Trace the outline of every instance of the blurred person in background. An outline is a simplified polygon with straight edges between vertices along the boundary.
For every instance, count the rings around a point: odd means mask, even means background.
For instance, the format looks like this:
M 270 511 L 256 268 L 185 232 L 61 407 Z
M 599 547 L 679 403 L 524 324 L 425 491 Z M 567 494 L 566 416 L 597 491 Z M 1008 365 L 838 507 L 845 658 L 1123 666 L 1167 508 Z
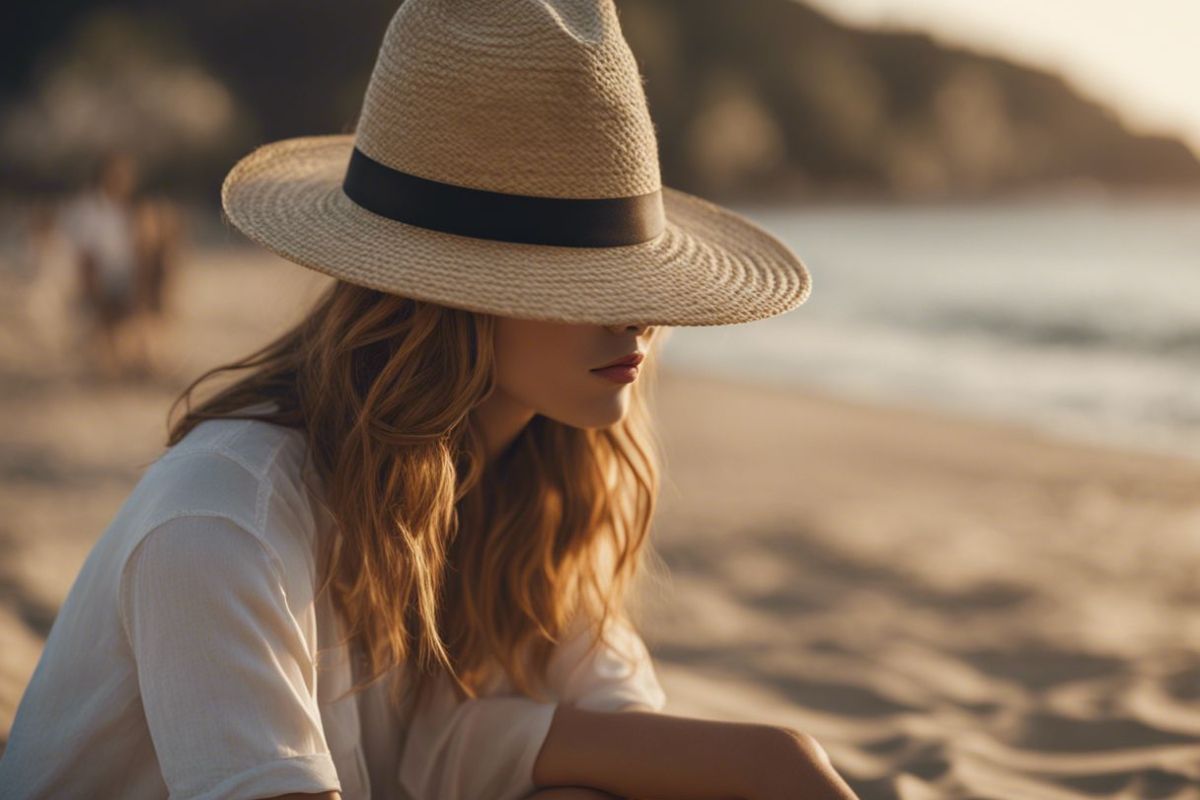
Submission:
M 170 297 L 177 253 L 182 234 L 180 215 L 174 204 L 165 197 L 145 198 L 137 204 L 135 212 L 135 225 L 137 253 L 135 276 L 133 325 L 138 329 L 137 339 L 144 349 L 147 370 L 156 371 L 164 362 L 169 337 Z
M 96 368 L 102 377 L 111 379 L 147 372 L 148 364 L 142 332 L 135 323 L 139 247 L 135 208 L 135 193 L 138 177 L 137 166 L 132 156 L 118 151 L 102 157 L 97 167 L 93 183 L 71 202 L 64 211 L 62 225 L 75 250 L 84 325 L 91 328 L 85 339 L 87 366 Z

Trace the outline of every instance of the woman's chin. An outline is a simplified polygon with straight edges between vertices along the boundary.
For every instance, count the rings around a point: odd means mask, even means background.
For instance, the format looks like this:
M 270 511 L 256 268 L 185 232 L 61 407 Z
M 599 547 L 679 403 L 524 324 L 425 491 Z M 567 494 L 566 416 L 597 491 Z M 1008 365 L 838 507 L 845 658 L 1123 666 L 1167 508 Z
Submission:
M 627 392 L 615 393 L 610 401 L 585 410 L 579 410 L 568 415 L 557 416 L 553 417 L 563 423 L 580 429 L 600 429 L 609 427 L 618 423 L 624 419 L 628 409 Z

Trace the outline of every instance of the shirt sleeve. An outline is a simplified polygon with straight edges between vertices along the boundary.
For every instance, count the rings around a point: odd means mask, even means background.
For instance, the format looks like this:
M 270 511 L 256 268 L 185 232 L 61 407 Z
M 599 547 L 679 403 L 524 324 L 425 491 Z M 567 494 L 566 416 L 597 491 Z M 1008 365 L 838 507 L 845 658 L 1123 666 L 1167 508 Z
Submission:
M 663 710 L 666 700 L 644 642 L 632 628 L 624 624 L 613 626 L 611 635 L 590 651 L 590 630 L 578 627 L 554 649 L 546 676 L 555 701 L 540 701 L 512 692 L 507 679 L 491 694 L 458 702 L 447 680 L 438 682 L 430 703 L 417 712 L 409 729 L 399 771 L 400 782 L 412 797 L 440 797 L 449 800 L 483 797 L 511 800 L 525 797 L 537 789 L 532 779 L 533 766 L 547 735 L 558 703 L 564 702 L 590 710 L 616 711 L 635 706 Z
M 137 677 L 146 719 L 163 777 L 173 798 L 254 798 L 294 792 L 322 792 L 341 788 L 323 733 L 315 691 L 315 665 L 301 629 L 288 606 L 278 559 L 257 536 L 230 520 L 215 516 L 184 516 L 167 521 L 148 532 L 131 555 L 121 578 L 121 616 L 137 667 Z
M 657 676 L 649 650 L 636 630 L 626 620 L 612 620 L 602 640 L 592 649 L 594 639 L 590 628 L 578 623 L 572 629 L 573 633 L 557 646 L 548 668 L 548 680 L 559 699 L 580 708 L 599 711 L 616 711 L 633 705 L 661 712 L 666 706 L 666 697 Z

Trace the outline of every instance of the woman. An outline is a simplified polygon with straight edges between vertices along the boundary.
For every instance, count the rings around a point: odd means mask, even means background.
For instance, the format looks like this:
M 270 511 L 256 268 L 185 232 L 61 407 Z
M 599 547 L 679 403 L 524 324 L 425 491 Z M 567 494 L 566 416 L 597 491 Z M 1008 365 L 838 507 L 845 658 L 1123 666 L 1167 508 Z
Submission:
M 355 135 L 290 139 L 262 147 L 234 166 L 221 191 L 225 211 L 238 229 L 286 258 L 337 278 L 304 319 L 265 348 L 197 379 L 180 398 L 185 412 L 170 428 L 167 451 L 150 468 L 90 555 L 57 620 L 18 714 L 0 773 L 3 796 L 543 798 L 853 798 L 812 737 L 777 726 L 670 717 L 648 653 L 623 604 L 642 559 L 658 486 L 657 456 L 641 372 L 652 368 L 665 326 L 743 323 L 795 308 L 808 296 L 808 272 L 792 252 L 747 219 L 659 184 L 656 146 L 640 79 L 609 0 L 407 0 L 388 27 Z M 236 379 L 193 408 L 190 396 L 204 378 L 229 372 Z
M 98 374 L 106 378 L 121 377 L 138 368 L 138 352 L 141 348 L 135 322 L 135 291 L 139 241 L 135 217 L 138 170 L 136 162 L 130 154 L 115 150 L 99 158 L 91 185 L 68 205 L 63 214 L 63 225 L 75 251 L 78 270 L 79 297 L 87 329 L 84 340 L 90 361 L 94 361 Z

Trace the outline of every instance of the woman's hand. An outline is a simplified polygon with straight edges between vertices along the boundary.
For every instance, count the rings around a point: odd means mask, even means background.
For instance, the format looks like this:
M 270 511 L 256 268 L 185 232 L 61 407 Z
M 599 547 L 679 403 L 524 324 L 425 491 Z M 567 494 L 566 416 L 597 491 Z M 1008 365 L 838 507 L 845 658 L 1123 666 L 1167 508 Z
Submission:
M 749 773 L 751 780 L 745 790 L 745 800 L 794 800 L 799 797 L 808 800 L 858 800 L 857 796 L 834 769 L 826 752 L 813 737 L 790 728 L 770 727 L 763 730 L 757 755 L 758 767 Z

